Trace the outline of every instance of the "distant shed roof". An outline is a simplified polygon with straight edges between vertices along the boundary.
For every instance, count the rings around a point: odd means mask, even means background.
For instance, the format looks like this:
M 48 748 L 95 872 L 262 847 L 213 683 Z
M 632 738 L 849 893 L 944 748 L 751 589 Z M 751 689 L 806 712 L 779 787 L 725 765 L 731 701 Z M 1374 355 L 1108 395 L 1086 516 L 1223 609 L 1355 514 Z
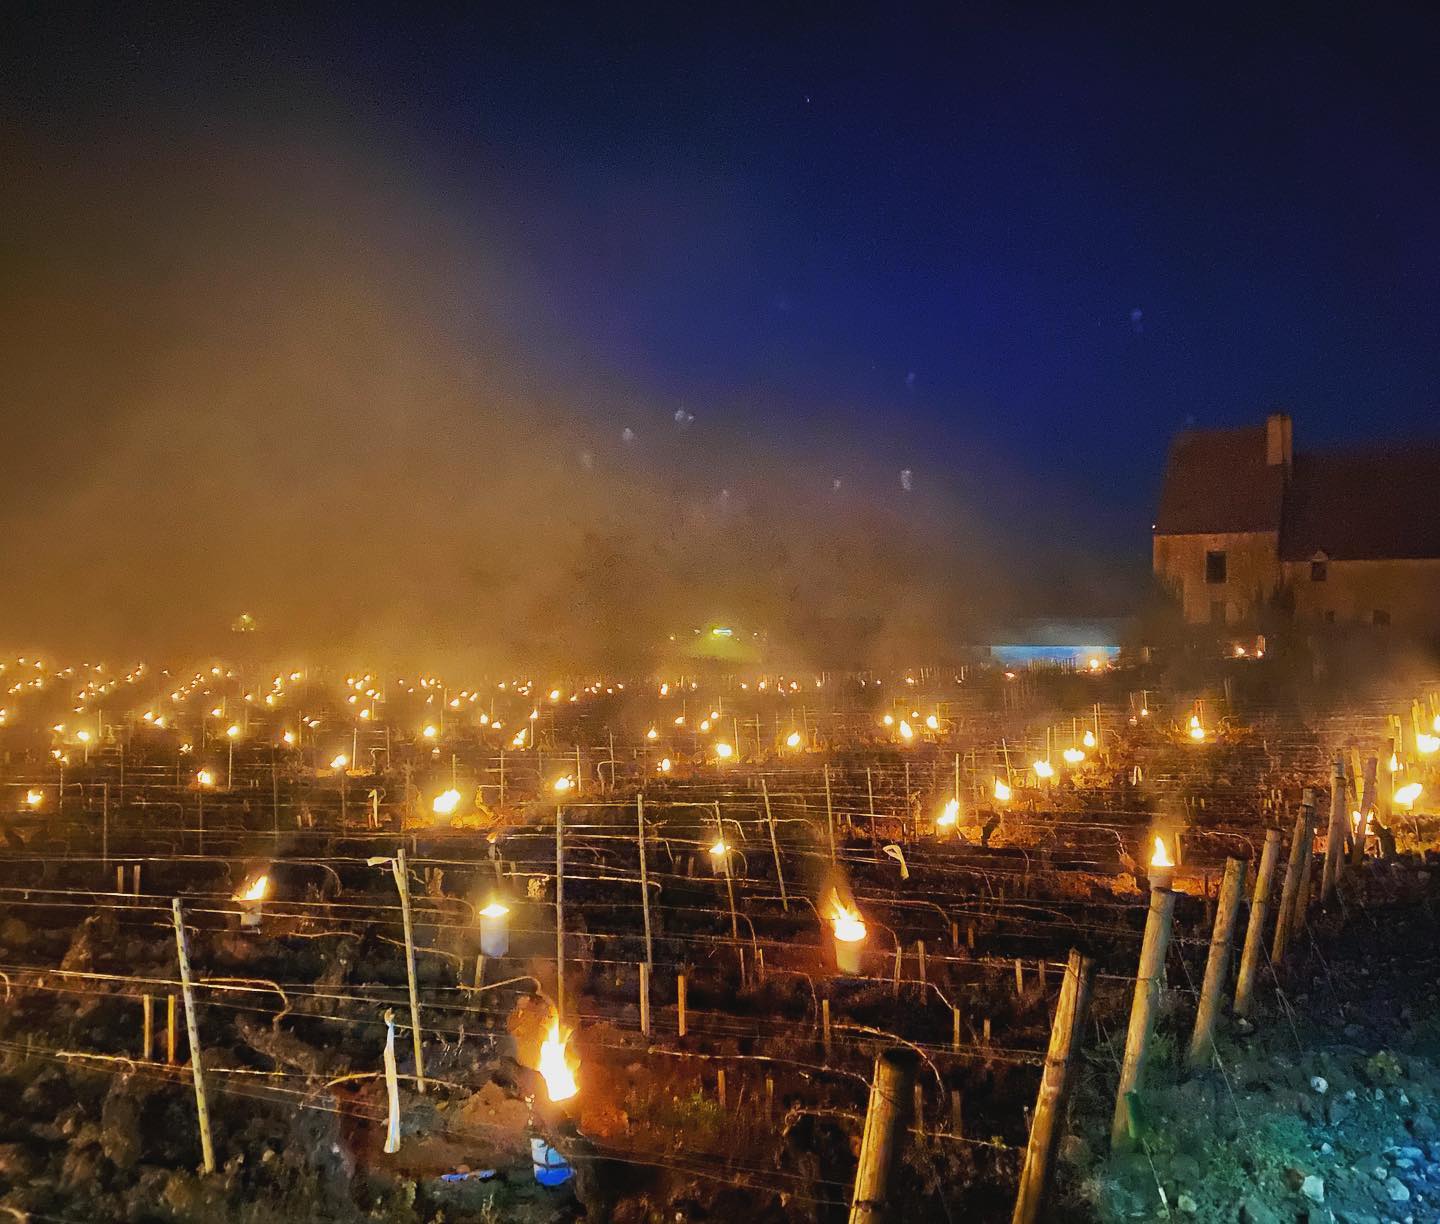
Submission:
M 1175 439 L 1169 454 L 1155 527 L 1155 534 L 1208 534 L 1280 531 L 1284 490 L 1284 470 L 1267 464 L 1266 427 L 1262 426 L 1245 428 L 1185 431 Z
M 1296 456 L 1286 506 L 1281 541 L 1282 560 L 1305 561 L 1322 552 L 1334 560 L 1440 558 L 1440 443 L 1419 443 L 1402 446 Z

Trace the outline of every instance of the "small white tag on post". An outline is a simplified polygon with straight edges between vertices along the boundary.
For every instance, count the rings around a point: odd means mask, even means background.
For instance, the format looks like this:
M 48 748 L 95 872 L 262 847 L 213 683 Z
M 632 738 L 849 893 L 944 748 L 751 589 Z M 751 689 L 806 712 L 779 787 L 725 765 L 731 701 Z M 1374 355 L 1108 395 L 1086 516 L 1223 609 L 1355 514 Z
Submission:
M 388 1099 L 388 1123 L 384 1151 L 391 1154 L 398 1152 L 400 1147 L 400 1121 L 397 1066 L 395 1051 L 395 1031 L 393 1011 L 387 1011 L 384 1017 L 387 1029 L 383 1060 Z
M 910 876 L 904 855 L 900 846 L 896 844 L 887 844 L 882 848 L 884 854 L 895 859 L 900 866 L 902 880 L 908 880 Z

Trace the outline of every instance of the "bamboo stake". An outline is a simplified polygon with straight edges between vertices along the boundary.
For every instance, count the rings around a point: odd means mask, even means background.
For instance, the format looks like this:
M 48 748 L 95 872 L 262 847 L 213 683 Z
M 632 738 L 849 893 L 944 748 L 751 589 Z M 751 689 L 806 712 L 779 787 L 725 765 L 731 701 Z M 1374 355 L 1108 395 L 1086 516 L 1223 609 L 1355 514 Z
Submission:
M 166 1035 L 167 1065 L 177 1065 L 178 1054 L 177 1049 L 177 1002 L 175 994 L 169 994 L 167 999 Z
M 766 780 L 762 776 L 761 781 L 762 794 L 770 839 L 775 863 L 780 894 L 784 911 L 788 913 L 788 899 L 779 848 L 776 833 L 775 823 L 771 807 Z
M 686 1004 L 687 1000 L 687 987 L 685 974 L 681 973 L 677 975 L 677 1012 L 678 1036 L 684 1038 L 687 1032 Z
M 829 998 L 822 998 L 821 1003 L 822 1035 L 822 1045 L 827 1058 L 831 1052 L 831 1007 Z
M 1188 1054 L 1188 1062 L 1192 1068 L 1200 1066 L 1211 1055 L 1214 1026 L 1219 1013 L 1230 964 L 1231 948 L 1244 882 L 1245 862 L 1238 858 L 1228 858 L 1222 881 L 1199 1003 Z
M 823 774 L 825 794 L 828 838 L 832 868 L 836 862 L 836 849 L 832 795 L 828 762 L 823 767 Z
M 1269 898 L 1280 850 L 1281 836 L 1280 830 L 1272 829 L 1267 831 L 1253 894 L 1233 1003 L 1234 1015 L 1243 1017 L 1248 1014 L 1252 1004 L 1256 972 L 1264 939 L 1264 929 Z
M 1072 948 L 1065 970 L 1035 1108 L 1011 1224 L 1037 1224 L 1048 1186 L 1062 1118 L 1071 1083 L 1071 1072 L 1082 1043 L 1093 972 L 1093 961 Z
M 640 1023 L 642 1034 L 648 1039 L 651 1035 L 650 994 L 650 981 L 651 969 L 649 965 L 642 962 L 639 966 L 639 1001 Z
M 154 1000 L 150 994 L 144 994 L 142 998 L 142 1060 L 147 1062 L 152 1061 L 154 1045 Z
M 172 911 L 185 1012 L 197 1114 L 201 1142 L 203 1171 L 207 1174 L 215 1173 L 215 1162 L 203 1067 L 203 1056 L 194 999 L 187 942 L 183 921 L 181 901 L 178 897 L 172 899 Z
M 1127 1150 L 1131 1143 L 1129 1120 L 1129 1094 L 1137 1090 L 1142 1080 L 1152 1030 L 1161 995 L 1161 982 L 1170 936 L 1176 894 L 1170 889 L 1152 888 L 1128 1028 L 1125 1051 L 1112 1119 L 1111 1140 L 1113 1150 Z

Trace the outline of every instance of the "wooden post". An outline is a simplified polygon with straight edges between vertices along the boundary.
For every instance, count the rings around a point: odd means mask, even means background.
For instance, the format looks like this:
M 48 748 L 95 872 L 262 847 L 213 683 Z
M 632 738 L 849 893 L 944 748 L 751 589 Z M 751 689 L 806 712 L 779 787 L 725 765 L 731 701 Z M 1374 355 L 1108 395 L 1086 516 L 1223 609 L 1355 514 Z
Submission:
M 831 1052 L 831 1007 L 829 998 L 822 998 L 821 1003 L 822 1037 L 822 1045 L 827 1058 Z
M 1246 1016 L 1251 1008 L 1259 956 L 1263 947 L 1265 922 L 1270 892 L 1279 855 L 1281 836 L 1280 830 L 1272 829 L 1267 831 L 1255 884 L 1233 1003 L 1233 1011 L 1236 1016 Z
M 726 1109 L 727 1105 L 726 1078 L 726 1072 L 724 1068 L 717 1069 L 717 1101 L 719 1106 L 722 1111 Z
M 557 804 L 555 819 L 555 865 L 556 873 L 555 896 L 556 948 L 557 965 L 556 970 L 556 1006 L 559 1017 L 563 1018 L 565 1011 L 565 986 L 564 982 L 565 960 L 564 931 L 564 857 L 563 834 L 563 808 Z
M 963 1097 L 960 1089 L 952 1089 L 950 1093 L 951 1116 L 950 1121 L 951 1133 L 958 1137 L 963 1137 L 964 1132 L 963 1121 Z
M 166 1058 L 167 1064 L 172 1066 L 177 1065 L 178 1058 L 177 1045 L 177 1010 L 176 997 L 173 993 L 167 996 L 166 1037 Z
M 678 1037 L 686 1037 L 687 1028 L 686 1015 L 687 989 L 685 973 L 679 973 L 677 977 L 677 1009 Z
M 863 1134 L 849 1220 L 849 1224 L 879 1224 L 886 1218 L 888 1176 L 903 1137 L 905 1116 L 912 1096 L 917 1060 L 912 1051 L 892 1048 L 877 1057 Z
M 391 862 L 392 872 L 396 881 L 401 903 L 402 923 L 406 954 L 407 981 L 416 1073 L 417 1091 L 422 1094 L 426 1091 L 415 961 L 415 955 L 408 883 L 408 871 L 404 846 L 398 848 L 396 856 Z
M 194 1001 L 187 941 L 183 921 L 181 902 L 178 897 L 172 899 L 172 911 L 186 1021 L 193 1081 L 201 1143 L 203 1171 L 207 1174 L 215 1173 L 215 1162 L 203 1068 L 203 1051 L 200 1041 L 197 1015 Z
M 952 1050 L 957 1051 L 961 1048 L 962 1024 L 962 1018 L 960 1009 L 952 1005 Z
M 141 865 L 138 863 L 132 865 L 131 880 L 132 878 L 132 893 L 137 896 L 140 894 L 141 871 Z
M 125 891 L 125 869 L 123 863 L 116 866 L 115 870 L 116 880 L 116 892 L 122 895 Z
M 836 845 L 835 840 L 833 806 L 828 763 L 823 766 L 823 771 L 826 805 L 827 826 L 830 855 L 833 868 L 836 860 Z
M 648 887 L 648 874 L 643 793 L 636 796 L 637 813 L 639 865 L 645 945 L 645 965 L 647 969 L 653 966 L 652 928 Z M 648 1036 L 648 1026 L 644 1026 L 644 1030 Z
M 1358 867 L 1364 862 L 1368 827 L 1376 809 L 1377 777 L 1377 759 L 1373 756 L 1366 759 L 1363 765 L 1362 784 L 1359 805 L 1361 816 L 1360 825 L 1354 832 L 1351 851 L 1351 864 Z
M 1277 917 L 1277 921 L 1271 948 L 1271 963 L 1278 967 L 1284 957 L 1293 928 L 1296 898 L 1299 892 L 1304 857 L 1307 851 L 1308 831 L 1314 808 L 1314 790 L 1306 788 L 1300 812 L 1296 817 Z
M 648 1039 L 651 1035 L 650 996 L 650 977 L 651 969 L 649 965 L 642 962 L 639 966 L 639 1003 L 640 1025 L 642 1033 Z
M 1015 984 L 1017 996 L 1023 996 L 1024 990 L 1023 963 L 1020 958 L 1015 958 L 1014 963 L 1014 968 Z
M 154 1015 L 153 998 L 149 993 L 142 995 L 142 1060 L 148 1062 L 153 1060 L 154 1040 Z
M 1323 864 L 1321 896 L 1322 904 L 1329 904 L 1333 899 L 1342 870 L 1344 858 L 1345 831 L 1347 824 L 1347 788 L 1343 756 L 1336 755 L 1332 772 L 1331 807 Z
M 1129 1022 L 1123 1063 L 1112 1117 L 1111 1140 L 1113 1150 L 1126 1150 L 1130 1145 L 1128 1095 L 1140 1088 L 1155 1016 L 1160 1000 L 1162 978 L 1170 936 L 1176 894 L 1170 889 L 1152 888 Z
M 1071 1079 L 1071 1070 L 1082 1043 L 1093 972 L 1093 961 L 1072 948 L 1063 978 L 1019 1184 L 1012 1224 L 1037 1224 L 1047 1189 Z
M 1232 940 L 1244 884 L 1245 862 L 1238 858 L 1228 858 L 1221 886 L 1197 1013 L 1188 1052 L 1189 1065 L 1194 1068 L 1205 1062 L 1211 1054 L 1214 1026 L 1219 1013 L 1230 964 Z
M 922 986 L 922 996 L 924 993 L 924 985 L 928 982 L 926 956 L 926 948 L 923 940 L 917 940 L 916 946 L 917 950 L 917 960 L 920 981 Z
M 766 814 L 769 836 L 771 842 L 783 910 L 788 913 L 788 899 L 776 833 L 775 823 L 768 793 L 768 787 L 766 781 L 762 775 L 761 780 L 762 797 Z

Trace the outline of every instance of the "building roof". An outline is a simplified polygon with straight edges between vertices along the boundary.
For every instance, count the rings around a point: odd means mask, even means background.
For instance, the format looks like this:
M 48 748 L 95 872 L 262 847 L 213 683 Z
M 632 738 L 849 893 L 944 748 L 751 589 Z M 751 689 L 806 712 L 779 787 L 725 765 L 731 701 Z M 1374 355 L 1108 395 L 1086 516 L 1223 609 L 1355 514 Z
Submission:
M 1169 455 L 1155 527 L 1155 534 L 1208 534 L 1280 531 L 1284 485 L 1284 468 L 1267 465 L 1267 430 L 1263 424 L 1255 427 L 1185 431 L 1174 440 Z
M 1286 501 L 1281 542 L 1281 560 L 1306 561 L 1321 553 L 1334 560 L 1440 558 L 1440 516 L 1434 507 L 1440 487 L 1440 443 L 1420 443 L 1408 445 L 1296 456 Z

